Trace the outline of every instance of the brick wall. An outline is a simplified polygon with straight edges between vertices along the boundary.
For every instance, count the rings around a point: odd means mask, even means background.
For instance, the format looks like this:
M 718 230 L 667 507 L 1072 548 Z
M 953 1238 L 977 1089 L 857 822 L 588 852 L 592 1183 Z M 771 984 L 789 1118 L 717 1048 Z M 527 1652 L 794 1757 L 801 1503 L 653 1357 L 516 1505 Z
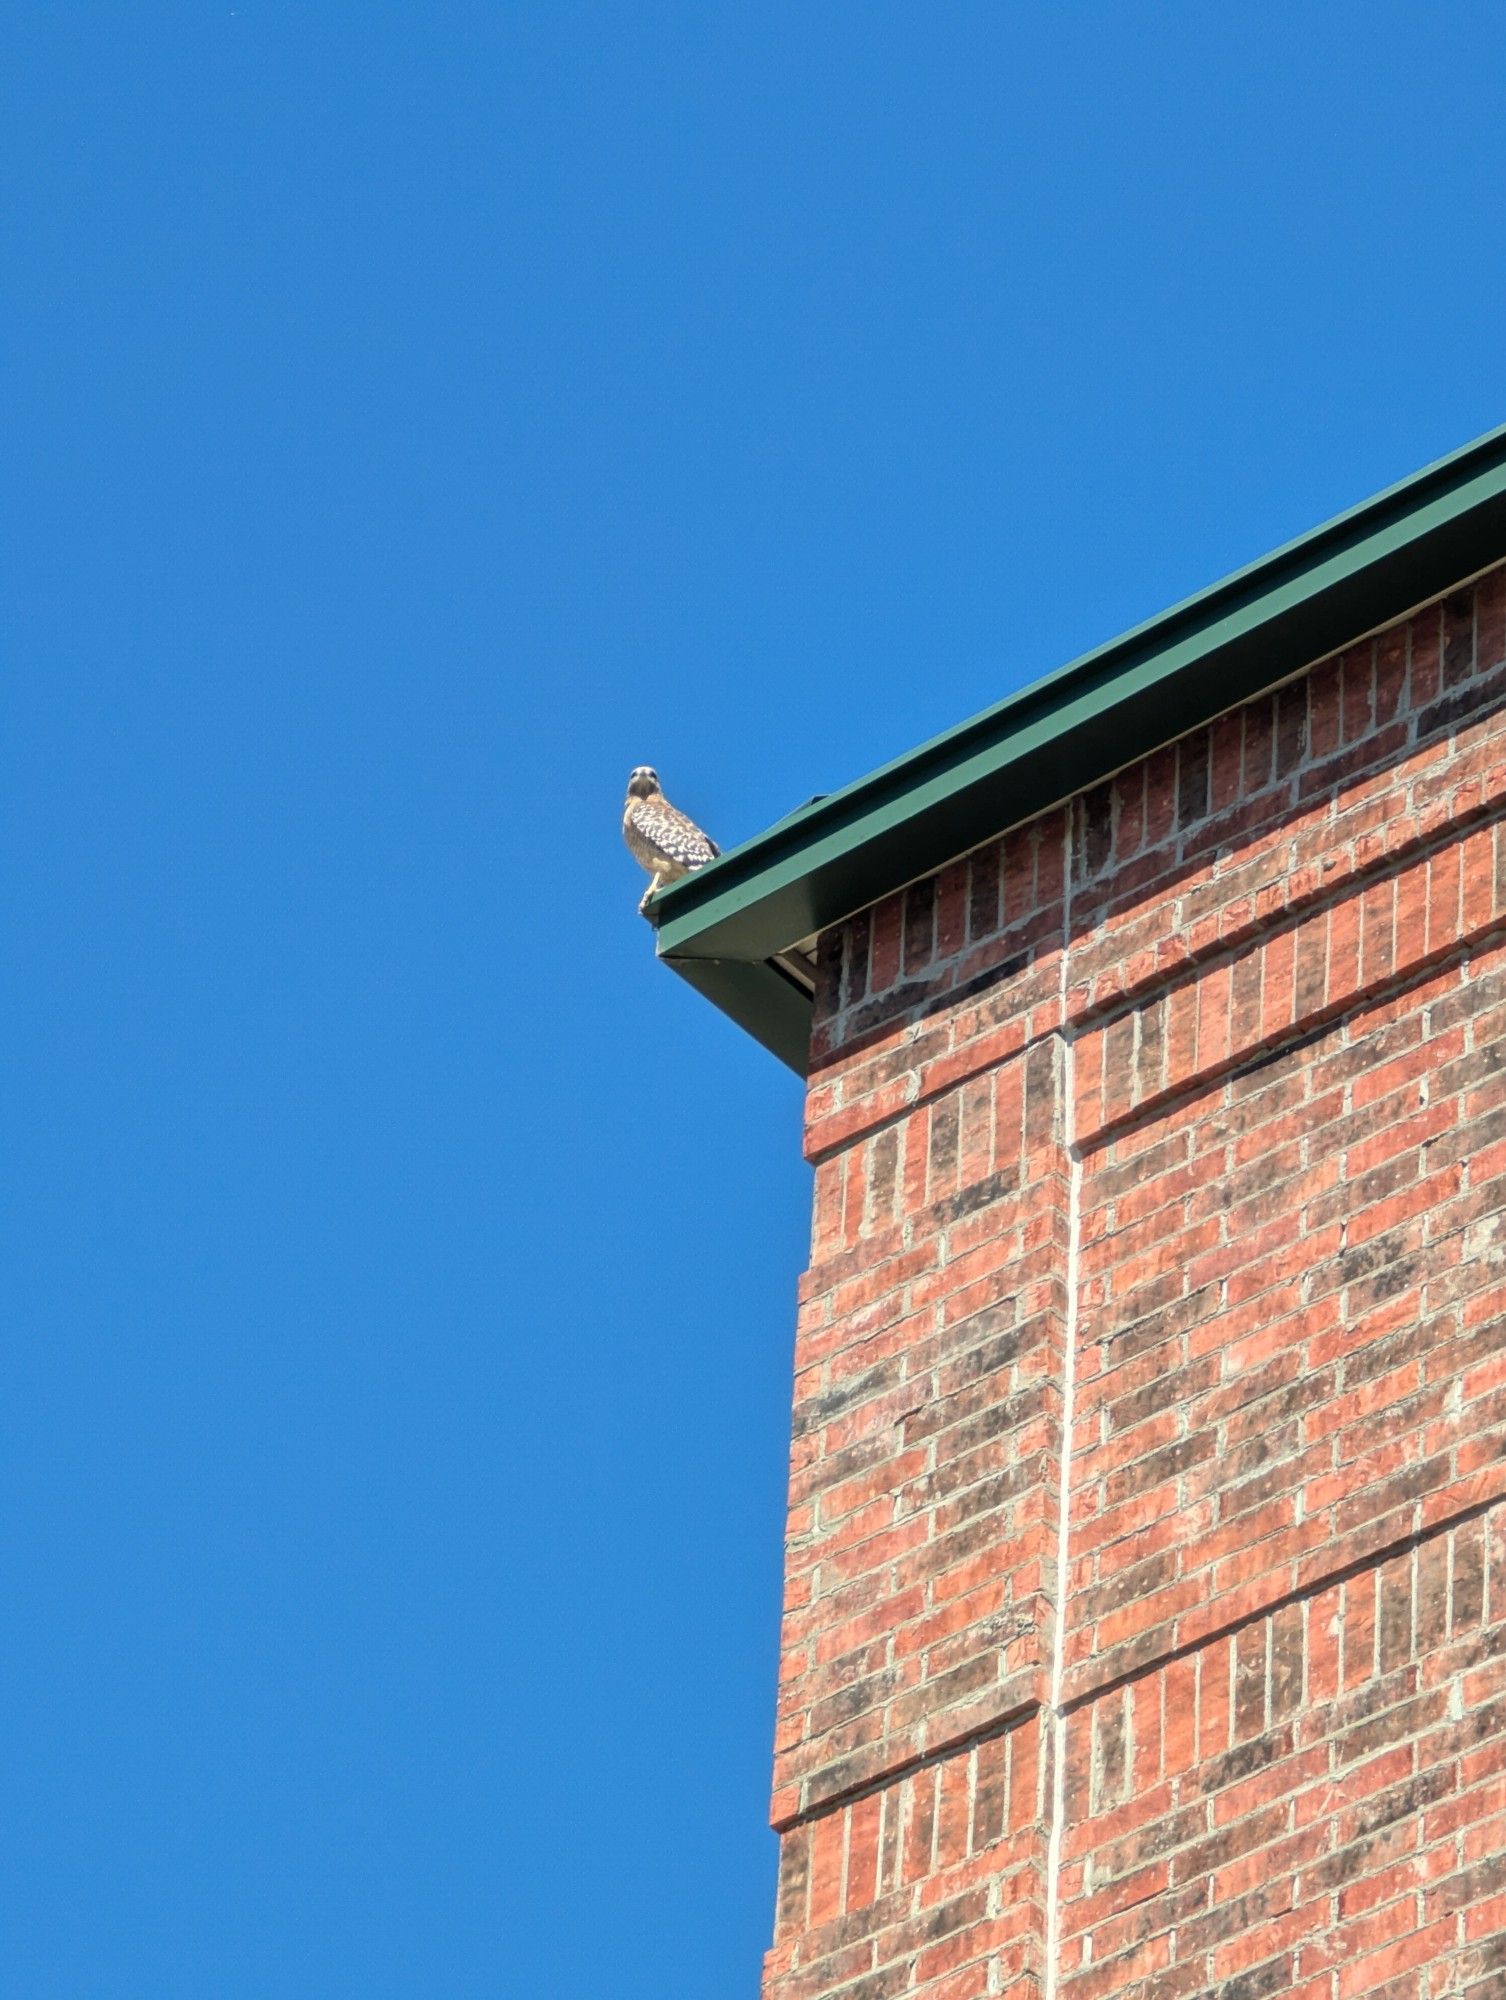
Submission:
M 783 1858 L 767 2000 L 1187 1999 L 1474 2000 L 1506 1993 L 1506 1468 L 1506 567 L 883 903 L 824 939 L 806 1134 L 816 1200 L 797 1346 L 786 1597 L 773 1811 Z

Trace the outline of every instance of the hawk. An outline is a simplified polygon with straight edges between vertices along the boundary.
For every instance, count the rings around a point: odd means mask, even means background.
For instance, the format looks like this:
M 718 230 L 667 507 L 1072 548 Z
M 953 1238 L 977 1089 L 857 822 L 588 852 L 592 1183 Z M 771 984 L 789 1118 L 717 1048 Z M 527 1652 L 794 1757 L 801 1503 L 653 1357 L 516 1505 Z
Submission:
M 649 899 L 662 887 L 705 865 L 721 852 L 714 842 L 665 798 L 656 771 L 642 765 L 632 771 L 628 783 L 623 819 L 624 840 L 636 860 L 650 872 L 651 880 L 640 903 L 640 913 L 646 914 Z

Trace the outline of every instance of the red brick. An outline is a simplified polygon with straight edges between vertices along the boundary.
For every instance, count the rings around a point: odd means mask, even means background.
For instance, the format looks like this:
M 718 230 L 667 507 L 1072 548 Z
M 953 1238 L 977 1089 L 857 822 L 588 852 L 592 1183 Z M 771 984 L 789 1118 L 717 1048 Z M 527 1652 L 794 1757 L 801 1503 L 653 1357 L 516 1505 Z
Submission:
M 1040 2000 L 1053 1933 L 1059 2000 L 1261 2000 L 1425 2000 L 1495 1975 L 1506 1909 L 1506 1483 L 1506 1070 L 1506 698 L 1480 679 L 1506 660 L 1506 567 L 1420 613 L 854 918 L 822 941 L 819 1062 L 806 1109 L 816 1197 L 799 1324 L 774 1818 L 784 1833 L 768 2000 L 972 2000 L 984 1991 Z

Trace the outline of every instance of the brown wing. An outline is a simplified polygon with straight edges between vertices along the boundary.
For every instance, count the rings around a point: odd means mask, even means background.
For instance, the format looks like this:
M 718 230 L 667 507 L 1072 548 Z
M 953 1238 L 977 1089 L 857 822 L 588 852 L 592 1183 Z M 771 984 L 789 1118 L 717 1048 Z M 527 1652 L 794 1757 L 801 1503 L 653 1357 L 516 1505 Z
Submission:
M 634 801 L 625 814 L 624 825 L 625 836 L 637 859 L 648 868 L 664 860 L 685 869 L 694 869 L 717 857 L 719 849 L 696 825 L 661 797 Z

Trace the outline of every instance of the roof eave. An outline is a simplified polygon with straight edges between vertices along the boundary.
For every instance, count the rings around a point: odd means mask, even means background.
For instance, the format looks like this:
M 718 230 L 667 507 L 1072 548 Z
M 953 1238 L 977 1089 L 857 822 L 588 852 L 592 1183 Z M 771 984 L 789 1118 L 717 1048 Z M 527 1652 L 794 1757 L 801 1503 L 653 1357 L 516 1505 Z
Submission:
M 857 782 L 802 810 L 661 893 L 654 903 L 660 955 L 792 1066 L 804 1072 L 809 1009 L 796 993 L 807 1027 L 797 1033 L 790 1012 L 792 990 L 768 960 L 807 938 L 1303 669 L 1369 630 L 1391 623 L 1506 553 L 1506 433 L 1506 426 Z
M 807 1074 L 812 1012 L 811 998 L 772 962 L 686 958 L 668 960 L 674 970 L 754 1038 L 799 1075 Z

